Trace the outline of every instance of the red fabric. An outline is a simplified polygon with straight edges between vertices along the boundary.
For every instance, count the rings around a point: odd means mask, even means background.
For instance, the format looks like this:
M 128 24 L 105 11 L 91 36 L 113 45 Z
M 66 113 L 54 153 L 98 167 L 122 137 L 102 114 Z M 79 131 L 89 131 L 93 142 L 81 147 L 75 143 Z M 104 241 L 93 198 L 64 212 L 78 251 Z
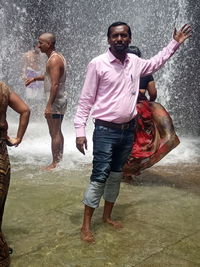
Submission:
M 137 130 L 135 136 L 135 141 L 132 148 L 131 157 L 136 158 L 145 158 L 150 156 L 154 153 L 157 148 L 157 143 L 155 143 L 155 138 L 157 137 L 156 132 L 156 128 L 154 123 L 152 119 L 152 114 L 150 106 L 148 101 L 142 101 L 141 103 L 137 104 L 138 117 L 137 122 Z
M 170 116 L 163 106 L 158 103 L 145 101 L 143 101 L 137 104 L 138 117 L 137 120 L 137 127 L 135 136 L 135 140 L 133 145 L 132 150 L 127 163 L 125 164 L 124 169 L 125 174 L 130 175 L 134 174 L 137 175 L 143 170 L 152 166 L 161 159 L 174 148 L 180 143 L 180 142 L 174 130 L 174 127 Z

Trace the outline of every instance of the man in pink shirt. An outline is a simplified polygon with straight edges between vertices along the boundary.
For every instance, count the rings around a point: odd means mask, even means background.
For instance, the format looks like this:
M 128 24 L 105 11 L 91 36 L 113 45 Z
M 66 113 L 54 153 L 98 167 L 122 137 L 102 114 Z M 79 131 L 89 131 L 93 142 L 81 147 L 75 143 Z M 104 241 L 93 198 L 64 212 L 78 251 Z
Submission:
M 87 149 L 87 141 L 85 133 L 85 127 L 89 114 L 95 119 L 95 128 L 93 136 L 93 167 L 89 185 L 83 200 L 85 207 L 83 223 L 81 230 L 81 239 L 87 242 L 96 242 L 91 231 L 91 219 L 94 211 L 99 205 L 100 200 L 103 195 L 105 201 L 103 215 L 103 221 L 117 228 L 123 227 L 121 223 L 112 220 L 111 213 L 115 202 L 119 193 L 120 183 L 122 175 L 122 168 L 130 152 L 133 143 L 136 111 L 136 105 L 139 89 L 140 76 L 149 75 L 161 68 L 163 65 L 186 39 L 191 36 L 191 27 L 185 24 L 180 31 L 174 31 L 173 40 L 160 52 L 155 56 L 148 60 L 142 59 L 132 54 L 127 54 L 127 49 L 131 41 L 131 29 L 125 22 L 116 22 L 109 26 L 107 35 L 110 48 L 106 53 L 95 58 L 89 63 L 85 80 L 74 121 L 76 132 L 76 144 L 77 148 L 81 153 L 85 154 L 84 149 Z

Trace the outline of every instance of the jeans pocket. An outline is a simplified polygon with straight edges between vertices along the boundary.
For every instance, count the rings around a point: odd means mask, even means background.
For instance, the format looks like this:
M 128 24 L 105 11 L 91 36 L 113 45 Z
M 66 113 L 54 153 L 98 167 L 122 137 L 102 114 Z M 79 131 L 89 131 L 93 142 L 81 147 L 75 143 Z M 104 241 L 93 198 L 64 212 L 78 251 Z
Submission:
M 104 131 L 108 132 L 109 130 L 109 128 L 105 126 L 101 126 L 97 125 L 96 127 L 95 125 L 95 130 L 98 131 Z
M 110 130 L 110 128 L 103 126 L 95 126 L 94 133 L 94 135 L 101 135 L 105 133 L 105 134 L 109 132 Z

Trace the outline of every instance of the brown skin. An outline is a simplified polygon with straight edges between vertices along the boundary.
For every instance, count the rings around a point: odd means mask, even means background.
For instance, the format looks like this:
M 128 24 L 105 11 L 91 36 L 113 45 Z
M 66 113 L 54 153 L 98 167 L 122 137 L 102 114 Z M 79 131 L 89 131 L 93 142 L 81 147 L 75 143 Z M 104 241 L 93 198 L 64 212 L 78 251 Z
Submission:
M 13 138 L 8 136 L 6 141 L 7 145 L 16 147 L 20 144 L 22 140 L 28 125 L 30 114 L 30 109 L 18 95 L 12 91 L 11 90 L 8 101 L 8 106 L 20 115 L 19 117 L 18 128 L 16 137 Z M 1 203 L 4 207 L 4 205 L 6 201 L 6 197 L 8 188 L 5 187 L 2 188 L 6 191 L 1 194 Z M 9 254 L 12 253 L 12 248 L 9 248 Z M 1 215 L 1 219 L 2 219 L 3 213 L 2 211 Z M 6 114 L 2 114 L 5 116 L 6 118 Z M 0 232 L 1 230 L 1 225 L 0 227 Z M 5 266 L 4 264 L 0 266 Z M 5 255 L 5 252 L 2 254 Z M 2 243 L 2 239 L 1 237 L 1 241 Z
M 118 25 L 120 26 L 111 27 L 110 31 L 110 35 L 108 39 L 108 42 L 110 46 L 110 49 L 111 53 L 123 63 L 126 57 L 127 52 L 126 52 L 128 47 L 131 42 L 131 39 L 128 32 L 128 26 L 124 25 Z
M 85 152 L 84 147 L 87 151 L 87 141 L 86 137 L 77 137 L 76 140 L 76 146 L 79 151 L 83 154 L 85 155 Z
M 126 57 L 126 50 L 131 41 L 128 32 L 128 27 L 125 25 L 119 25 L 111 28 L 111 32 L 108 41 L 110 48 L 111 53 L 123 63 Z M 85 208 L 83 222 L 81 229 L 81 239 L 86 242 L 90 243 L 94 243 L 95 241 L 94 237 L 91 231 L 91 220 L 95 209 L 85 205 Z M 103 221 L 111 225 L 115 228 L 120 228 L 123 226 L 119 222 L 115 222 L 111 219 L 111 215 L 114 204 L 106 201 L 105 200 L 103 216 Z M 188 38 L 191 36 L 191 28 L 187 24 L 182 27 L 180 31 L 174 30 L 173 38 L 181 44 Z M 84 148 L 87 149 L 87 140 L 85 136 L 81 137 L 76 137 L 76 146 L 79 151 L 83 154 L 85 154 Z
M 46 65 L 46 72 L 50 75 L 51 81 L 51 87 L 50 94 L 44 113 L 49 128 L 49 132 L 51 137 L 51 141 L 52 154 L 53 158 L 52 163 L 45 168 L 46 170 L 50 170 L 56 167 L 62 158 L 63 153 L 64 141 L 63 135 L 61 131 L 61 126 L 62 122 L 61 119 L 52 119 L 52 104 L 54 103 L 58 90 L 59 86 L 59 82 L 64 72 L 64 65 L 62 60 L 58 55 L 53 55 Z M 55 48 L 52 42 L 51 34 L 45 33 L 39 37 L 38 47 L 41 51 L 41 52 L 46 54 L 48 58 L 50 57 Z M 39 80 L 44 80 L 44 75 L 29 79 L 25 83 L 26 86 L 34 81 Z
M 157 90 L 155 86 L 155 82 L 153 81 L 152 81 L 148 83 L 147 88 L 147 89 L 139 89 L 139 91 L 143 94 L 145 94 L 146 90 L 148 91 L 149 97 L 149 101 L 155 101 L 157 97 Z
M 152 81 L 148 83 L 147 88 L 148 93 L 150 98 L 149 100 L 151 101 L 155 101 L 157 97 L 157 90 L 155 84 L 155 83 L 156 82 Z
M 11 92 L 9 99 L 8 105 L 15 111 L 19 114 L 20 114 L 19 123 L 17 134 L 18 135 L 14 138 L 7 137 L 7 140 L 10 146 L 18 146 L 21 142 L 27 127 L 29 120 L 30 113 L 30 109 L 29 108 L 17 94 L 13 92 Z
M 178 42 L 181 44 L 187 39 L 192 36 L 192 31 L 191 27 L 187 24 L 185 24 L 178 32 L 176 28 L 174 29 L 173 38 Z

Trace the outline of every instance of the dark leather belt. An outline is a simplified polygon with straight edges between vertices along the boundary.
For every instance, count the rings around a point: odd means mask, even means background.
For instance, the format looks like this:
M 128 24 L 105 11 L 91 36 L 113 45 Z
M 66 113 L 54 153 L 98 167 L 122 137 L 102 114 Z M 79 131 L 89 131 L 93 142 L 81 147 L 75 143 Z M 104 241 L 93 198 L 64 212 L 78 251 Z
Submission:
M 135 125 L 135 119 L 133 119 L 130 121 L 126 123 L 117 123 L 105 121 L 98 119 L 95 120 L 95 125 L 99 126 L 103 126 L 111 128 L 125 130 L 129 129 L 133 129 Z

